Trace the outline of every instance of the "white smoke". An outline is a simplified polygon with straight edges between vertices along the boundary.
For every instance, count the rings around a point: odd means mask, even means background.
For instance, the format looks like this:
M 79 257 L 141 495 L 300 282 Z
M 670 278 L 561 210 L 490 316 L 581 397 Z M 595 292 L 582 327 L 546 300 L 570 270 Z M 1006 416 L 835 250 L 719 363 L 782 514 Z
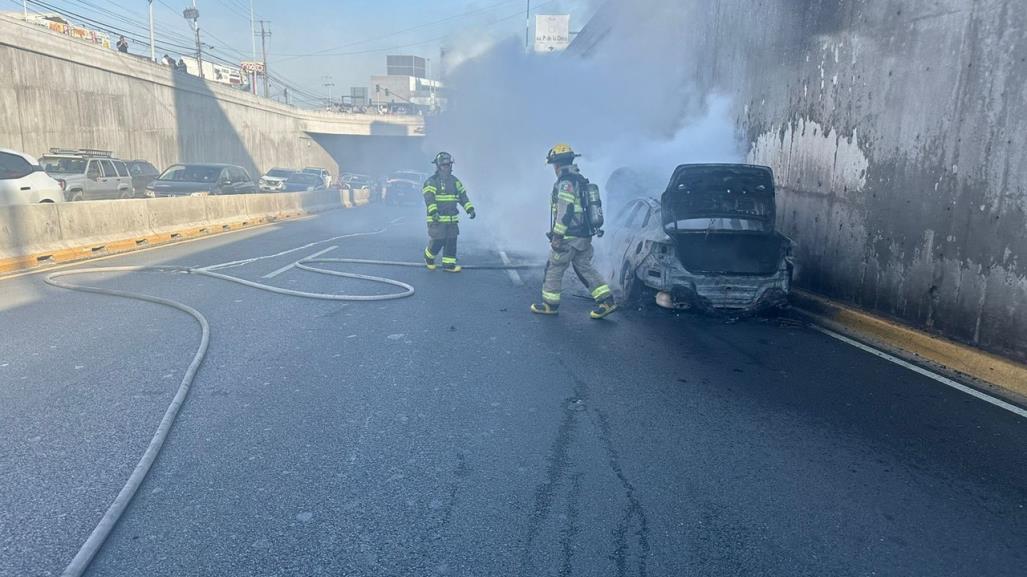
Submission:
M 462 62 L 447 78 L 450 91 L 449 110 L 433 123 L 425 146 L 432 152 L 445 149 L 456 156 L 455 172 L 466 184 L 481 216 L 477 226 L 485 225 L 500 245 L 519 252 L 542 253 L 547 246 L 544 234 L 549 228 L 549 198 L 555 176 L 544 155 L 555 143 L 567 143 L 584 156 L 578 161 L 583 174 L 602 187 L 613 170 L 627 166 L 662 174 L 664 183 L 678 164 L 693 162 L 738 162 L 742 157 L 728 98 L 696 93 L 688 81 L 687 55 L 680 54 L 673 36 L 655 28 L 665 25 L 657 8 L 636 15 L 629 8 L 630 21 L 618 21 L 618 30 L 625 32 L 611 38 L 586 59 L 567 55 L 525 55 L 521 41 L 508 40 Z

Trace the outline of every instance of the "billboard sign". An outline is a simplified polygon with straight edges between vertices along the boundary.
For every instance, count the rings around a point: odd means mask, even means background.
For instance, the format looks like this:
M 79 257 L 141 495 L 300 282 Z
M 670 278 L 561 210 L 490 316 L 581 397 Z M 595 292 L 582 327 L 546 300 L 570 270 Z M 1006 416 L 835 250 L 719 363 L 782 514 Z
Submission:
M 264 74 L 264 67 L 263 62 L 253 61 L 242 61 L 241 64 L 241 70 L 246 73 Z
M 570 15 L 536 15 L 535 30 L 535 52 L 555 52 L 565 50 L 570 44 Z

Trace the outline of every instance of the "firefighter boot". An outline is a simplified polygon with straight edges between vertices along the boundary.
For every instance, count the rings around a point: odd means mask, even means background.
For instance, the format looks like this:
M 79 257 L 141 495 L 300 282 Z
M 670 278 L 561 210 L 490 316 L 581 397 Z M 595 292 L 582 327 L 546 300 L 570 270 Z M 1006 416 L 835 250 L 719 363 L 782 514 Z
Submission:
M 457 264 L 456 258 L 452 257 L 444 256 L 442 260 L 443 266 L 443 272 L 458 273 L 462 271 L 462 267 Z
M 552 305 L 548 303 L 543 302 L 542 304 L 531 304 L 531 311 L 534 313 L 544 315 L 557 315 L 558 313 L 559 305 Z
M 437 268 L 434 255 L 432 255 L 429 249 L 425 249 L 424 256 L 426 267 L 429 271 L 433 271 Z
M 590 312 L 590 318 L 595 319 L 602 319 L 616 311 L 618 307 L 612 299 L 608 299 L 596 304 L 598 305 Z

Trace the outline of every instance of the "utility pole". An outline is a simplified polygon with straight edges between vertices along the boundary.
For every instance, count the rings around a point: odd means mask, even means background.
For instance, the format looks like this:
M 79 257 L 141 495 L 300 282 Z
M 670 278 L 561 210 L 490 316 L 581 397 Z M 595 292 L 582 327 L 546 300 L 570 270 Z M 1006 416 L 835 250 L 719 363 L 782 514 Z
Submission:
M 250 0 L 249 4 L 250 10 L 251 37 L 252 59 L 256 61 L 255 24 L 253 2 L 254 1 Z
M 23 3 L 23 19 L 27 21 L 27 0 L 23 0 L 22 5 Z
M 529 41 L 530 43 L 530 20 L 531 4 L 531 0 L 527 0 L 526 15 L 525 38 L 525 53 L 530 53 Z
M 198 66 L 199 78 L 203 79 L 204 77 L 202 54 L 202 45 L 200 37 L 200 29 L 198 24 L 199 12 L 196 6 L 196 0 L 193 0 L 193 6 L 183 11 L 183 15 L 186 19 L 191 21 L 195 32 L 196 50 L 196 57 Z
M 260 26 L 260 32 L 262 52 L 264 85 L 264 97 L 269 98 L 269 74 L 267 52 L 266 39 L 271 36 L 270 21 L 264 20 L 259 20 Z M 267 25 L 265 30 L 265 24 Z
M 156 62 L 155 47 L 154 15 L 153 8 L 153 0 L 148 0 L 149 10 L 149 37 L 151 57 L 151 61 Z
M 332 95 L 332 89 L 335 85 L 332 76 L 322 76 L 323 86 L 327 87 L 328 96 L 328 100 L 329 108 L 331 108 L 333 104 Z

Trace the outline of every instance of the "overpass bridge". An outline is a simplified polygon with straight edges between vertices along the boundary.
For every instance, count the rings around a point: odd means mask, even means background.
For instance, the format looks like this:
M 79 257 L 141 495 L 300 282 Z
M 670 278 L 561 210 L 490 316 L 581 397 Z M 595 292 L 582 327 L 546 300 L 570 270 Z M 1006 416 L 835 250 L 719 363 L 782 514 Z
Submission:
M 352 169 L 346 156 L 360 156 L 364 146 L 376 153 L 367 156 L 381 157 L 383 150 L 392 153 L 400 166 L 420 159 L 420 141 L 425 131 L 423 118 L 415 116 L 334 113 L 301 109 L 172 70 L 144 59 L 110 50 L 52 32 L 9 16 L 0 17 L 0 67 L 6 79 L 0 87 L 0 108 L 11 112 L 0 116 L 0 145 L 37 155 L 53 147 L 110 149 L 123 158 L 142 158 L 162 167 L 177 162 L 222 162 L 238 164 L 259 175 L 273 166 L 324 166 L 335 172 Z

